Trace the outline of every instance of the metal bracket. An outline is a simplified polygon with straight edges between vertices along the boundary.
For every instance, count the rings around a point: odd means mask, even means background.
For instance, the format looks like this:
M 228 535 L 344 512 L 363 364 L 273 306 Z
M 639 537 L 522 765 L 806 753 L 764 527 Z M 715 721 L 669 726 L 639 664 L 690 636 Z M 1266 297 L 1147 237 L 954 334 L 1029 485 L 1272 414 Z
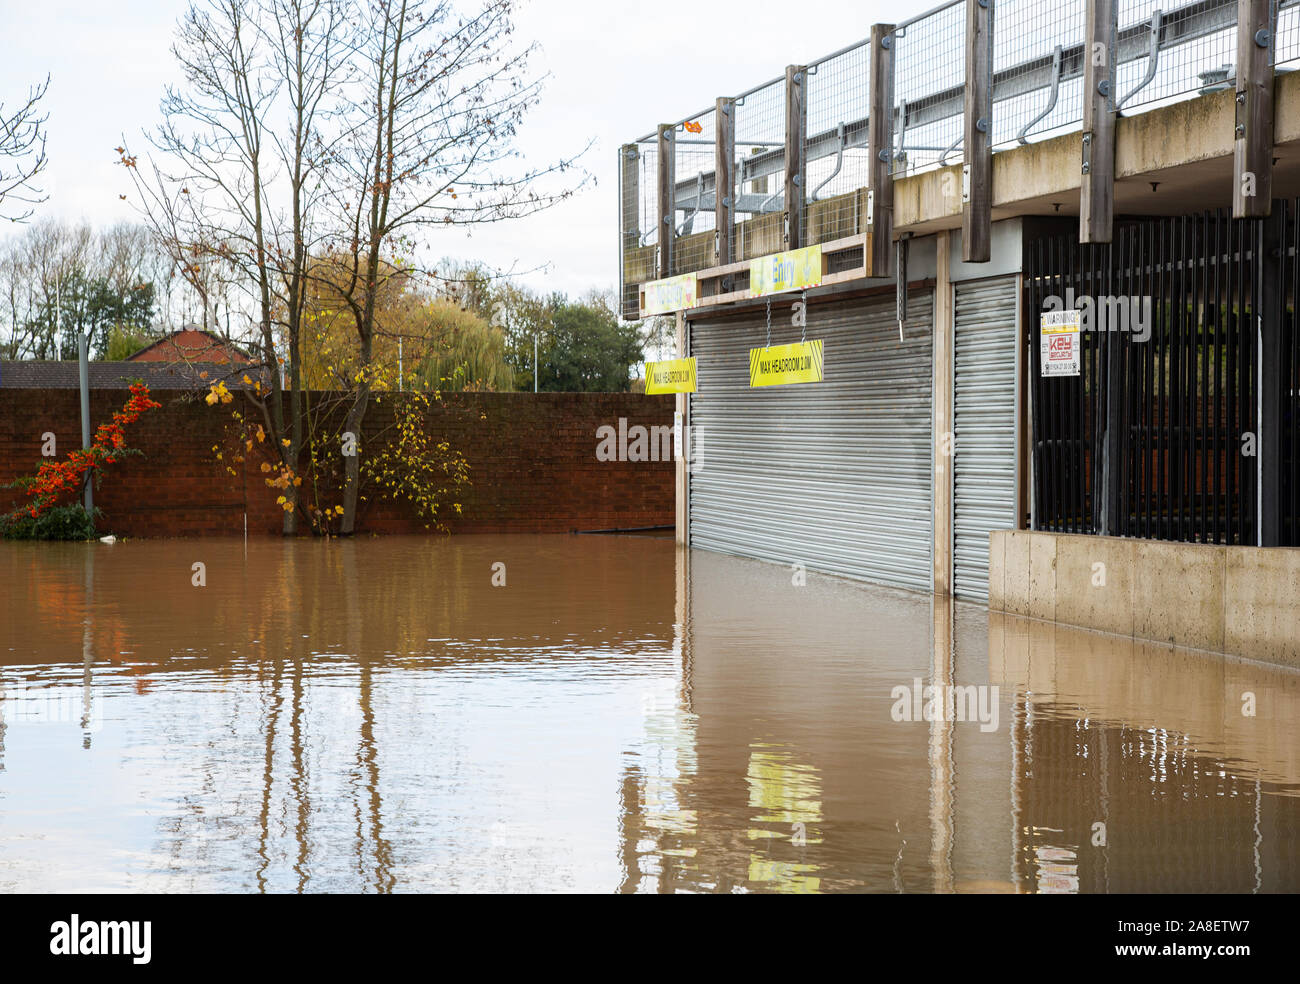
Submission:
M 842 121 L 837 127 L 838 145 L 836 156 L 836 162 L 833 170 L 813 191 L 809 197 L 809 202 L 814 202 L 822 188 L 838 175 L 842 167 L 844 153 L 846 141 L 846 126 Z
M 1054 49 L 1053 55 L 1052 74 L 1048 101 L 1044 108 L 1032 119 L 1023 126 L 1017 135 L 1018 144 L 1027 144 L 1026 134 L 1036 125 L 1050 114 L 1057 104 L 1059 92 L 1063 51 L 1063 46 L 1057 45 Z
M 902 156 L 905 152 L 905 148 L 904 144 L 907 126 L 907 101 L 900 98 L 898 113 L 898 149 L 895 156 Z
M 1152 81 L 1157 71 L 1160 43 L 1160 35 L 1162 24 L 1162 12 L 1157 9 L 1152 15 L 1150 23 L 1150 39 L 1148 53 L 1148 63 L 1143 77 L 1137 84 L 1115 107 L 1116 113 L 1134 96 Z
M 955 140 L 949 146 L 940 156 L 939 163 L 941 166 L 945 164 L 947 157 L 960 145 L 964 142 L 964 134 L 959 133 Z
M 696 192 L 694 202 L 691 209 L 686 216 L 681 225 L 677 230 L 677 236 L 685 236 L 690 234 L 692 230 L 694 218 L 699 213 L 699 205 L 703 195 L 703 172 L 697 173 Z
M 1082 135 L 1081 158 L 1081 173 L 1085 175 L 1090 173 L 1091 167 L 1092 132 L 1084 132 Z

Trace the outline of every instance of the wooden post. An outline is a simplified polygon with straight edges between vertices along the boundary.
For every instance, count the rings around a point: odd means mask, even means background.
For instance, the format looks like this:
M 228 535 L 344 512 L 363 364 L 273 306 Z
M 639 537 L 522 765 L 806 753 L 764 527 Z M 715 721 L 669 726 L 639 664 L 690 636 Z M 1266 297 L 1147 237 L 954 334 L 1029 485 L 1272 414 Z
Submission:
M 625 144 L 620 149 L 620 184 L 621 192 L 620 215 L 620 274 L 622 315 L 625 320 L 637 320 L 639 316 L 639 306 L 636 289 L 629 294 L 628 271 L 628 255 L 638 247 L 640 238 L 639 221 L 639 152 L 637 144 Z
M 892 156 L 894 99 L 894 25 L 878 24 L 871 27 L 868 135 L 868 145 L 871 155 L 868 177 L 868 202 L 866 212 L 866 228 L 867 238 L 864 260 L 867 277 L 890 277 L 892 264 L 893 206 Z
M 715 101 L 715 210 L 716 262 L 720 267 L 733 261 L 732 242 L 735 208 L 735 99 L 721 97 Z M 724 282 L 718 287 L 721 294 L 729 291 L 729 278 L 724 278 Z
M 674 397 L 675 411 L 674 427 L 681 427 L 682 438 L 681 451 L 675 462 L 675 542 L 681 546 L 689 546 L 689 486 L 690 478 L 689 459 L 694 443 L 690 428 L 690 394 L 678 393 Z M 685 359 L 689 354 L 689 326 L 685 321 L 683 313 L 678 311 L 675 318 L 676 357 Z
M 799 248 L 803 243 L 804 202 L 806 169 L 805 158 L 807 124 L 805 90 L 806 70 L 804 66 L 788 66 L 786 70 L 785 177 L 784 193 L 785 233 L 784 239 L 787 250 Z
M 1114 201 L 1115 145 L 1114 137 L 1115 119 L 1114 109 L 1116 9 L 1115 0 L 1087 0 L 1085 23 L 1085 57 L 1082 134 L 1079 243 L 1108 243 L 1112 241 Z
M 951 596 L 953 588 L 954 486 L 953 422 L 955 377 L 954 348 L 955 338 L 954 301 L 950 267 L 951 233 L 942 230 L 935 237 L 937 262 L 935 282 L 932 391 L 933 409 L 933 565 L 932 588 L 935 595 Z
M 658 167 L 657 171 L 658 187 L 658 274 L 661 279 L 672 275 L 672 254 L 675 235 L 675 124 L 660 125 L 658 132 Z
M 966 83 L 964 109 L 963 239 L 962 254 L 963 262 L 986 262 L 990 260 L 991 240 L 991 148 L 992 0 L 967 0 Z
M 1233 217 L 1240 218 L 1269 216 L 1271 208 L 1271 185 L 1274 144 L 1274 72 L 1272 62 L 1275 28 L 1272 18 L 1273 4 L 1268 0 L 1237 0 L 1237 52 L 1234 161 Z

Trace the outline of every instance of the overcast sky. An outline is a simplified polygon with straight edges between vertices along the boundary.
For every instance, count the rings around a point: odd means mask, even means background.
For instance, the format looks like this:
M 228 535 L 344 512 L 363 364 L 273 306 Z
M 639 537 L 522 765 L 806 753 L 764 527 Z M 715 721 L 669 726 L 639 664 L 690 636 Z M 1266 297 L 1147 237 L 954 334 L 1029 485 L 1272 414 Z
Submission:
M 782 74 L 787 64 L 809 61 L 867 36 L 872 22 L 902 20 L 936 5 L 935 0 L 896 0 L 892 3 L 828 0 L 805 6 L 785 0 L 662 0 L 644 5 L 612 0 L 528 0 L 517 16 L 518 37 L 539 41 L 542 48 L 534 67 L 550 74 L 540 107 L 529 117 L 519 144 L 527 161 L 541 165 L 595 140 L 584 164 L 598 182 L 569 202 L 531 219 L 477 231 L 472 239 L 450 232 L 434 245 L 434 254 L 482 259 L 499 268 L 549 268 L 521 278 L 528 285 L 579 293 L 593 287 L 615 287 L 617 280 L 617 146 L 652 131 L 657 123 L 675 120 L 711 106 L 715 97 L 741 91 Z M 47 189 L 51 200 L 37 213 L 101 224 L 136 217 L 119 195 L 131 190 L 113 152 L 124 132 L 135 147 L 143 147 L 142 131 L 159 121 L 158 104 L 164 85 L 177 79 L 169 47 L 176 22 L 189 0 L 0 0 L 0 31 L 5 55 L 0 61 L 0 98 L 9 106 L 50 73 Z

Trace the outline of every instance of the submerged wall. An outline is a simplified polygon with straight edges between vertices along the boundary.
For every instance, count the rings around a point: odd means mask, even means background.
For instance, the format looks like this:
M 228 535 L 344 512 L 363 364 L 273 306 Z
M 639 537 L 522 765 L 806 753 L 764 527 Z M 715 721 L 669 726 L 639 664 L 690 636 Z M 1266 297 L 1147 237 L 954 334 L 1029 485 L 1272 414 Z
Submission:
M 575 530 L 669 526 L 674 523 L 674 468 L 671 462 L 598 461 L 596 429 L 626 419 L 629 426 L 672 427 L 673 398 L 632 394 L 473 393 L 448 395 L 427 421 L 432 434 L 466 455 L 473 487 L 464 494 L 462 518 L 447 517 L 452 532 L 522 532 L 567 533 Z M 242 406 L 242 396 L 230 405 L 209 407 L 195 393 L 154 392 L 163 409 L 149 411 L 127 431 L 128 444 L 144 453 L 113 465 L 95 494 L 95 505 L 106 514 L 102 526 L 120 536 L 172 536 L 242 534 L 246 514 L 249 534 L 279 534 L 282 513 L 254 454 L 228 474 L 232 449 L 231 410 Z M 81 444 L 78 391 L 0 389 L 0 485 L 34 472 L 41 461 L 42 434 L 55 433 L 59 459 Z M 407 505 L 371 495 L 359 513 L 358 532 L 422 532 Z M 93 424 L 108 420 L 129 395 L 123 389 L 92 391 L 91 410 Z M 393 408 L 389 401 L 371 402 L 363 438 L 370 439 L 392 426 Z M 11 490 L 0 490 L 0 511 L 7 512 L 21 497 Z
M 990 537 L 990 609 L 1189 648 L 1213 651 L 1300 668 L 1300 548 L 1210 545 L 1024 531 L 994 531 Z

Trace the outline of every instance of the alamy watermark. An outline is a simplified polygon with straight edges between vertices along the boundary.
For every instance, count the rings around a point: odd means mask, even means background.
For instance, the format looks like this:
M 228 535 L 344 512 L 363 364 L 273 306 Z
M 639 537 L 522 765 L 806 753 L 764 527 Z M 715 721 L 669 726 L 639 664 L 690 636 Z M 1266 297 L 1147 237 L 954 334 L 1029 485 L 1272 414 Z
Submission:
M 979 722 L 981 732 L 989 733 L 997 730 L 999 722 L 999 688 L 995 685 L 923 685 L 922 678 L 913 678 L 911 687 L 901 684 L 892 688 L 890 697 L 895 701 L 891 708 L 891 716 L 894 721 L 909 721 Z
M 619 417 L 617 425 L 607 424 L 599 426 L 594 433 L 597 440 L 595 451 L 596 460 L 603 462 L 666 462 L 685 459 L 692 474 L 702 471 L 703 463 L 702 451 L 703 443 L 701 428 L 681 424 L 648 426 L 637 424 L 629 426 L 627 418 Z
M 81 920 L 78 913 L 73 913 L 68 920 L 60 920 L 51 924 L 49 950 L 53 956 L 128 956 L 134 965 L 148 965 L 151 960 L 152 922 L 148 921 Z
M 1080 312 L 1080 331 L 1107 331 L 1129 333 L 1134 343 L 1146 342 L 1151 336 L 1153 324 L 1151 296 L 1115 295 L 1076 295 L 1073 288 L 1067 288 L 1064 299 L 1058 295 L 1050 295 L 1044 299 L 1044 313 L 1076 310 Z
M 102 725 L 102 718 L 96 701 L 91 700 L 85 687 L 57 686 L 39 688 L 7 687 L 0 691 L 0 722 L 7 726 L 72 724 L 86 731 L 98 731 Z

